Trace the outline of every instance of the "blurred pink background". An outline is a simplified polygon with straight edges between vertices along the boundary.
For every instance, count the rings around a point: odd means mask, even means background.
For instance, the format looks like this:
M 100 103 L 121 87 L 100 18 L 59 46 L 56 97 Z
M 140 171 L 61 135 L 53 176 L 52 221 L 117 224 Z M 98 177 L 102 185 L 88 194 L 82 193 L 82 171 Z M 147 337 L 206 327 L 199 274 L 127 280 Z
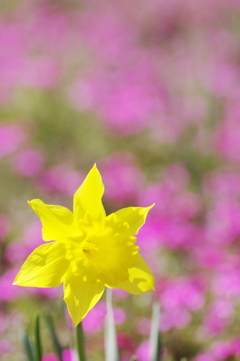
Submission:
M 138 238 L 138 243 L 156 278 L 156 291 L 142 296 L 130 296 L 118 290 L 114 291 L 115 316 L 122 361 L 126 361 L 135 353 L 140 361 L 148 361 L 148 338 L 152 305 L 155 300 L 161 304 L 160 328 L 162 332 L 165 361 L 179 361 L 184 357 L 191 361 L 221 361 L 238 360 L 240 356 L 240 59 L 240 0 L 167 0 L 99 1 L 95 0 L 15 1 L 11 2 L 3 0 L 0 5 L 0 253 L 1 260 L 0 279 L 0 354 L 3 361 L 26 360 L 21 343 L 22 331 L 27 330 L 31 333 L 34 315 L 38 311 L 51 313 L 55 321 L 63 347 L 65 361 L 74 360 L 74 352 L 70 352 L 71 338 L 63 320 L 61 288 L 51 289 L 28 289 L 12 286 L 13 280 L 24 260 L 34 248 L 42 243 L 40 223 L 27 204 L 27 199 L 40 198 L 47 203 L 60 204 L 70 208 L 72 196 L 95 161 L 102 174 L 106 189 L 104 203 L 108 213 L 123 207 L 156 204 Z M 106 310 L 104 299 L 89 314 L 84 321 L 89 355 L 96 361 L 103 360 L 103 327 Z M 44 361 L 56 361 L 43 321 Z

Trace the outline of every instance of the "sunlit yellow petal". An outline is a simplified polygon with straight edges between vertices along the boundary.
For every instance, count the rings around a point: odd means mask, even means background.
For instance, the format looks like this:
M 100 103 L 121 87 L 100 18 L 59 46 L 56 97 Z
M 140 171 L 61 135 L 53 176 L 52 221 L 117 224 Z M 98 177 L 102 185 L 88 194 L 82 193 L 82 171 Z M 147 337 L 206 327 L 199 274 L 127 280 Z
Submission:
M 114 213 L 117 217 L 117 218 L 123 222 L 126 222 L 129 227 L 128 228 L 125 232 L 126 233 L 130 235 L 137 235 L 138 232 L 141 227 L 145 222 L 147 215 L 149 211 L 154 205 L 154 204 L 148 207 L 132 207 L 124 208 Z
M 53 205 L 48 205 L 38 199 L 35 199 L 29 202 L 28 202 L 31 207 L 34 211 L 40 218 L 43 226 L 42 232 L 43 240 L 46 241 L 50 241 L 54 240 L 61 241 L 65 241 L 67 236 L 78 232 L 76 224 L 73 217 L 73 213 L 65 207 Z
M 101 176 L 95 164 L 90 171 L 82 184 L 79 188 L 74 195 L 74 199 L 73 210 L 74 215 L 77 220 L 84 218 L 85 215 L 88 214 L 95 218 L 100 219 L 105 217 L 105 211 L 102 204 L 102 196 L 104 192 L 104 187 Z
M 154 278 L 152 273 L 147 264 L 143 258 L 140 254 L 137 255 L 138 259 L 138 265 L 129 269 L 129 280 L 123 282 L 119 282 L 117 286 L 116 287 L 126 291 L 133 294 L 140 294 L 154 290 Z
M 65 248 L 63 244 L 58 242 L 53 242 L 42 245 L 34 250 L 26 260 L 13 283 L 17 285 L 29 287 L 54 287 L 58 286 L 62 283 L 62 279 L 67 270 L 70 262 L 65 259 Z
M 64 300 L 67 305 L 69 313 L 72 319 L 74 324 L 77 325 L 95 305 L 101 297 L 104 291 L 104 285 L 101 283 L 97 283 L 93 284 L 91 283 L 83 282 L 80 277 L 74 276 L 70 273 L 64 282 Z

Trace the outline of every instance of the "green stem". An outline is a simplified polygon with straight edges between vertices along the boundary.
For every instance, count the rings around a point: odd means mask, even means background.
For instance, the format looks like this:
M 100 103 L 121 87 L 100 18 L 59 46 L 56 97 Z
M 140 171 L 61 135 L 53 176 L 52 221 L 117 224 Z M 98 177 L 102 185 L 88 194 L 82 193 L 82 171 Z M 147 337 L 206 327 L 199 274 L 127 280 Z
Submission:
M 75 340 L 77 353 L 78 357 L 78 361 L 86 361 L 85 345 L 84 338 L 84 334 L 82 326 L 82 325 L 81 321 L 75 328 Z
M 39 319 L 39 315 L 37 315 L 35 321 L 35 355 L 36 361 L 41 361 L 42 359 L 42 350 L 41 346 L 40 331 Z

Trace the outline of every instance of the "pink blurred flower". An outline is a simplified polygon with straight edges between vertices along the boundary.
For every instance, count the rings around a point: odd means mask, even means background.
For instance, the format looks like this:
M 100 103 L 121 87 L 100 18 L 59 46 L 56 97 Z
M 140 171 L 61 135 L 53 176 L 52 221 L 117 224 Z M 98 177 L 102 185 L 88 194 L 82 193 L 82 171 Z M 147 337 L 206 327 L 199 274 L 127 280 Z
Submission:
M 162 174 L 159 180 L 159 182 L 149 186 L 142 194 L 140 192 L 139 202 L 146 204 L 153 202 L 157 203 L 156 204 L 154 212 L 160 215 L 169 215 L 173 218 L 178 219 L 189 219 L 196 217 L 202 209 L 202 206 L 200 198 L 198 194 L 188 191 L 187 187 L 190 181 L 190 176 L 187 170 L 183 167 L 177 164 L 173 164 L 162 170 Z
M 150 359 L 150 347 L 149 342 L 150 341 L 146 340 L 142 342 L 141 343 L 138 347 L 135 352 L 138 361 L 149 361 Z
M 75 361 L 77 357 L 76 350 L 74 349 L 64 349 L 62 354 L 63 358 L 63 361 Z
M 161 321 L 161 327 L 162 331 L 166 331 L 172 328 L 185 328 L 190 323 L 191 319 L 191 315 L 190 311 L 196 311 L 200 310 L 203 306 L 205 301 L 205 286 L 201 279 L 193 278 L 177 278 L 171 281 L 167 281 L 160 292 L 160 303 L 162 308 Z
M 218 341 L 212 344 L 212 345 L 209 350 L 205 353 L 198 355 L 195 359 L 194 357 L 194 361 L 224 361 L 233 357 L 235 360 L 234 356 L 239 357 L 240 355 L 240 342 L 239 338 L 235 338 L 237 339 L 231 339 L 224 341 Z
M 13 352 L 14 350 L 14 348 L 10 341 L 6 339 L 1 339 L 0 342 L 0 355 L 9 354 Z
M 239 260 L 236 262 L 226 259 L 225 262 L 218 267 L 212 279 L 211 289 L 217 297 L 232 299 L 239 299 L 240 295 L 240 289 L 239 266 Z
M 7 103 L 11 97 L 11 93 L 13 89 L 19 82 L 21 75 L 22 65 L 24 61 L 27 48 L 27 39 L 25 33 L 19 24 L 15 23 L 8 22 L 0 18 L 0 60 L 1 64 L 0 73 L 0 103 L 3 104 Z
M 183 329 L 185 328 L 190 324 L 191 320 L 191 314 L 185 309 L 179 310 L 181 309 L 172 309 L 162 313 L 161 319 L 161 323 L 160 328 L 162 332 L 165 332 L 171 329 L 177 328 L 178 329 Z
M 215 342 L 212 346 L 211 349 L 211 353 L 214 359 L 214 360 L 221 361 L 225 360 L 229 357 L 234 356 L 240 356 L 239 343 L 239 339 L 229 339 L 231 340 Z
M 97 304 L 96 307 L 91 310 L 87 316 L 83 321 L 83 323 L 84 331 L 88 333 L 94 333 L 99 331 L 103 329 L 104 325 L 104 321 L 106 313 L 106 307 L 105 303 L 101 302 Z
M 49 354 L 44 355 L 42 358 L 43 361 L 58 361 L 58 359 L 57 355 L 52 353 L 47 353 Z
M 123 67 L 118 69 L 114 72 L 105 72 L 92 74 L 89 80 L 80 80 L 71 91 L 70 95 L 73 105 L 81 109 L 88 108 L 94 111 L 99 115 L 100 119 L 107 128 L 114 132 L 115 136 L 121 136 L 132 135 L 138 133 L 143 129 L 149 126 L 150 120 L 154 120 L 158 111 L 162 110 L 163 94 L 156 82 L 154 73 L 151 69 L 152 66 L 151 61 L 143 61 L 141 62 L 136 60 L 136 64 L 132 67 Z
M 205 314 L 203 323 L 205 328 L 207 331 L 211 336 L 215 335 L 219 335 L 224 329 L 232 320 L 233 312 L 234 312 L 232 303 L 230 301 L 222 300 L 216 300 L 210 304 L 210 306 Z
M 14 287 L 12 284 L 17 271 L 16 270 L 17 267 L 13 269 L 8 269 L 6 272 L 1 275 L 0 280 L 0 287 L 1 291 L 0 296 L 0 301 L 3 302 L 3 301 L 7 302 L 13 300 L 14 300 L 23 294 L 23 291 L 19 288 L 21 287 Z
M 240 236 L 240 204 L 234 200 L 229 200 L 219 199 L 214 202 L 212 207 L 208 212 L 206 216 L 207 226 L 206 225 L 205 235 L 206 239 L 209 243 L 216 244 L 223 244 L 221 245 L 232 243 L 236 238 Z
M 59 164 L 52 167 L 47 170 L 42 176 L 38 183 L 40 187 L 42 187 L 45 191 L 52 192 L 60 193 L 65 195 L 69 195 L 75 192 L 78 188 L 82 181 L 84 177 L 80 172 L 69 169 L 69 167 L 63 164 Z
M 74 361 L 76 357 L 76 351 L 74 350 L 68 349 L 64 349 L 62 353 L 62 355 L 63 361 Z M 59 360 L 56 354 L 51 353 L 47 353 L 49 354 L 44 355 L 42 359 L 42 361 L 57 361 Z
M 30 149 L 29 150 L 25 150 L 20 153 L 19 153 L 13 158 L 12 165 L 13 166 L 15 171 L 16 171 L 23 176 L 28 177 L 33 177 L 37 175 L 42 170 L 44 162 L 43 156 L 40 151 Z
M 25 141 L 27 137 L 27 135 L 23 127 L 13 124 L 2 124 L 4 125 L 0 125 L 0 158 L 4 157 L 13 153 L 16 152 Z
M 194 361 L 215 361 L 214 358 L 210 355 L 206 353 L 202 353 L 204 354 L 201 354 L 197 356 L 192 360 Z
M 110 157 L 103 160 L 100 165 L 104 181 L 106 185 L 106 190 L 105 194 L 108 199 L 112 201 L 116 201 L 122 204 L 122 203 L 126 204 L 135 199 L 142 186 L 143 181 L 143 177 L 134 160 L 131 154 L 126 152 L 119 152 Z
M 106 315 L 106 304 L 102 302 L 99 302 L 94 309 L 91 310 L 91 311 L 83 321 L 84 329 L 87 333 L 94 333 L 103 329 Z M 120 308 L 116 307 L 114 307 L 114 316 L 115 322 L 118 326 L 119 325 L 125 322 L 126 318 L 126 314 L 124 310 Z
M 126 299 L 124 298 L 128 297 L 128 293 L 125 291 L 120 289 L 114 288 L 112 291 L 114 298 L 121 299 Z
M 126 333 L 122 332 L 118 332 L 117 335 L 117 341 L 118 347 L 120 351 L 121 359 L 122 360 L 124 359 L 129 360 L 131 356 L 134 352 L 135 348 L 135 343 L 132 336 Z
M 203 188 L 208 197 L 212 199 L 219 198 L 227 200 L 234 200 L 240 193 L 240 173 L 238 170 L 229 168 L 219 168 L 215 171 L 209 172 L 204 176 L 203 183 Z
M 4 255 L 4 260 L 11 264 L 15 265 L 22 262 L 34 249 L 42 244 L 42 227 L 37 220 L 28 224 L 25 228 L 22 235 L 21 239 L 17 239 L 8 244 L 5 250 Z M 27 207 L 27 202 L 26 205 Z
M 223 249 L 220 249 L 214 246 L 215 245 L 207 244 L 207 245 L 203 243 L 204 244 L 199 244 L 199 246 L 192 250 L 192 257 L 193 261 L 197 263 L 200 267 L 201 268 L 211 268 L 216 269 L 217 266 L 221 265 L 225 258 L 226 254 L 223 253 Z
M 45 56 L 31 57 L 25 61 L 24 66 L 22 70 L 22 80 L 20 85 L 28 87 L 32 87 L 43 90 L 47 90 L 52 88 L 56 86 L 58 82 L 59 76 L 59 67 L 55 61 L 49 57 Z
M 138 203 L 141 205 L 156 203 L 147 225 L 147 229 L 143 230 L 143 238 L 141 230 L 139 236 L 139 243 L 146 235 L 152 247 L 163 245 L 168 248 L 177 249 L 188 249 L 196 246 L 199 242 L 200 228 L 190 221 L 198 216 L 202 208 L 201 201 L 199 195 L 188 191 L 186 188 L 190 179 L 189 174 L 185 168 L 177 165 L 171 165 L 165 169 L 159 182 L 149 186 L 144 192 L 139 192 Z M 148 229 L 149 234 L 145 233 Z

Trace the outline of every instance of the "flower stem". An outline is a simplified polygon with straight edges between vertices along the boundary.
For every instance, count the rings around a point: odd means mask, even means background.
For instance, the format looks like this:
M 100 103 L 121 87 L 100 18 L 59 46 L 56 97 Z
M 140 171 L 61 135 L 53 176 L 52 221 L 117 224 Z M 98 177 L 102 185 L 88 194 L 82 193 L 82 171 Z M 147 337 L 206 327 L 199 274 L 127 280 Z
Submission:
M 42 349 L 40 335 L 40 322 L 39 315 L 37 315 L 35 321 L 35 355 L 36 361 L 41 361 L 42 359 Z
M 84 334 L 82 326 L 82 325 L 81 321 L 75 328 L 75 340 L 77 353 L 78 357 L 78 361 L 84 361 L 88 360 L 86 358 L 85 347 Z
M 106 290 L 106 296 L 107 312 L 105 326 L 105 360 L 108 361 L 119 361 L 119 353 L 118 349 L 116 332 L 114 318 L 112 302 L 112 290 L 108 288 Z

